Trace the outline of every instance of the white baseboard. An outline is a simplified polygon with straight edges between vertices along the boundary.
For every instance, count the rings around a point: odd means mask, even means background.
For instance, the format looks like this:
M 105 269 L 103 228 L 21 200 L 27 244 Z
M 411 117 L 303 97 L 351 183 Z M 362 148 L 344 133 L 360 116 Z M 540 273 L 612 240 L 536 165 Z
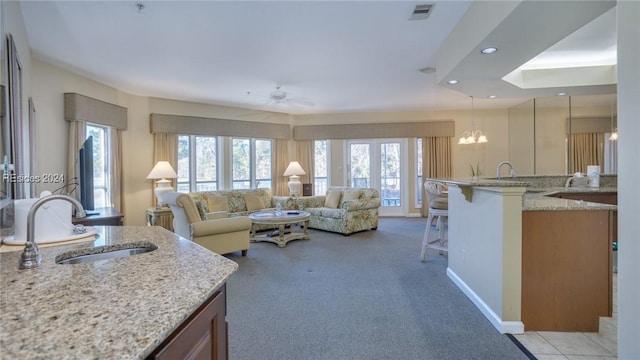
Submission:
M 414 218 L 415 217 L 422 217 L 421 213 L 408 213 L 406 217 Z
M 447 268 L 447 274 L 448 276 L 476 306 L 498 331 L 503 334 L 505 333 L 514 334 L 524 334 L 524 324 L 520 321 L 504 321 L 479 297 L 451 268 Z

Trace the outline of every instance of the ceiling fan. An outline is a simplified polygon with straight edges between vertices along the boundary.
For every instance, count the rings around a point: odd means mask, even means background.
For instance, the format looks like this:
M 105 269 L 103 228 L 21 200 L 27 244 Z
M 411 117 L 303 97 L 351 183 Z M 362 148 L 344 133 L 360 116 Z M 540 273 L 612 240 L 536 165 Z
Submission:
M 268 94 L 268 96 L 262 96 L 267 103 L 273 105 L 285 104 L 292 105 L 313 106 L 316 104 L 309 99 L 302 97 L 293 97 L 287 92 L 281 90 L 280 86 L 277 86 L 275 90 Z M 260 96 L 258 95 L 254 95 L 251 91 L 247 91 L 247 95 L 254 96 Z

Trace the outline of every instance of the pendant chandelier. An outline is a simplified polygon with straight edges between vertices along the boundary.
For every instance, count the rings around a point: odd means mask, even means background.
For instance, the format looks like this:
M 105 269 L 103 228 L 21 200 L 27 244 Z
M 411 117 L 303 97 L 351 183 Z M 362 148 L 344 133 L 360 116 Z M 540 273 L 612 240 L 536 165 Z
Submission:
M 483 143 L 487 143 L 488 141 L 487 137 L 483 134 L 481 130 L 476 129 L 475 125 L 474 112 L 474 97 L 470 95 L 471 101 L 471 112 L 472 126 L 471 130 L 465 131 L 462 134 L 459 140 L 458 144 L 468 144 Z

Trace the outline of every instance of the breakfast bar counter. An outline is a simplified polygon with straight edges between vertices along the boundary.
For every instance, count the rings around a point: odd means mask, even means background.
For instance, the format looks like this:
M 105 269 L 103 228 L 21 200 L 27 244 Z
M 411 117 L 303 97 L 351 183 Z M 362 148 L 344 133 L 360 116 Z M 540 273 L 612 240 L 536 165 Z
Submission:
M 226 279 L 238 268 L 236 263 L 159 227 L 124 226 L 120 227 L 99 227 L 99 237 L 78 243 L 41 247 L 42 265 L 33 269 L 18 270 L 18 261 L 21 251 L 0 252 L 0 352 L 3 358 L 24 359 L 144 359 L 166 345 L 166 340 L 187 322 L 192 322 L 194 313 L 199 312 L 214 295 L 226 312 L 224 292 Z M 154 244 L 158 249 L 147 253 L 86 263 L 61 265 L 56 263 L 56 257 L 62 253 L 98 246 L 122 245 L 131 242 L 144 242 Z
M 458 180 L 448 179 L 428 179 L 449 184 L 448 201 L 448 276 L 474 303 L 501 333 L 521 333 L 526 330 L 549 331 L 598 331 L 599 316 L 611 316 L 612 306 L 611 258 L 613 241 L 617 241 L 617 192 L 615 187 L 590 188 L 584 187 L 534 186 L 526 180 L 506 178 L 505 180 L 489 179 Z

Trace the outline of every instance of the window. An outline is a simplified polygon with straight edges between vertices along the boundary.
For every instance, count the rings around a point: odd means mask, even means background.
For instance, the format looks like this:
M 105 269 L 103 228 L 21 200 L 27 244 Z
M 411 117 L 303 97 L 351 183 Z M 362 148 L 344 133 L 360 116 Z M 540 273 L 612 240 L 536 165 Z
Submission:
M 213 191 L 217 190 L 217 139 L 214 137 L 195 136 L 195 157 L 196 187 L 196 191 Z
M 264 139 L 233 138 L 231 143 L 232 151 L 232 188 L 237 189 L 260 188 L 272 188 L 272 141 Z
M 422 207 L 422 185 L 423 181 L 422 180 L 423 168 L 422 157 L 423 159 L 422 152 L 422 138 L 416 138 L 415 144 L 416 164 L 416 172 L 417 176 L 416 187 L 416 207 Z
M 178 161 L 177 172 L 178 176 L 177 187 L 177 191 L 181 192 L 200 191 L 214 191 L 218 189 L 218 138 L 214 137 L 187 135 L 178 135 Z
M 187 135 L 178 135 L 178 162 L 176 171 L 178 176 L 177 181 L 177 191 L 179 192 L 188 193 L 190 190 L 190 173 L 191 165 L 190 158 L 191 150 L 190 145 L 191 141 L 191 137 Z
M 272 188 L 272 141 L 263 139 L 235 138 L 215 137 L 190 135 L 178 135 L 178 141 L 177 192 L 214 191 L 227 187 L 221 182 L 229 182 L 221 167 L 222 161 L 230 156 L 231 162 L 231 180 L 233 189 L 258 188 Z
M 109 154 L 110 144 L 109 127 L 92 124 L 87 124 L 86 129 L 86 138 L 93 135 L 93 167 L 94 195 L 94 205 L 96 208 L 113 206 L 111 201 L 110 174 L 110 164 L 111 160 Z
M 321 195 L 326 194 L 328 183 L 328 175 L 329 177 L 328 168 L 329 170 L 328 161 L 328 140 L 315 140 L 314 143 L 314 177 L 313 181 L 314 185 L 314 195 Z
M 381 198 L 384 206 L 401 206 L 401 186 L 402 188 L 401 176 L 400 143 L 392 142 L 380 144 L 380 184 Z

